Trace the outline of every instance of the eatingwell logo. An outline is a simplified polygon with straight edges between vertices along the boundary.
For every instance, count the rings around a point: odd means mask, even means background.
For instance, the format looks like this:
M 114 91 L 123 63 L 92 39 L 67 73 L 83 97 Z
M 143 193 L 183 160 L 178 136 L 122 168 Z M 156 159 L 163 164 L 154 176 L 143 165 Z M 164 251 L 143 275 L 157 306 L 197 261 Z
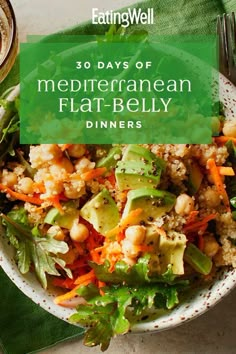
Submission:
M 98 10 L 100 9 L 97 8 L 93 8 L 92 11 L 92 23 L 95 24 L 118 24 L 122 26 L 123 27 L 128 27 L 129 25 L 136 24 L 154 24 L 154 12 L 153 8 L 147 8 L 145 11 L 140 8 L 139 9 L 135 8 L 127 8 L 127 10 L 126 11 L 121 13 L 110 10 L 103 12 Z

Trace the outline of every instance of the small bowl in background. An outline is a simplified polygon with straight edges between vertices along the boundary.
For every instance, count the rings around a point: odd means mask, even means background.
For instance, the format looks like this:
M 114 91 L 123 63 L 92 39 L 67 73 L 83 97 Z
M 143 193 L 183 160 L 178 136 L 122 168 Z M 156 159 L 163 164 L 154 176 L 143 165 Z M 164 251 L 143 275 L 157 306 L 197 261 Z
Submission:
M 0 0 L 0 83 L 3 81 L 11 69 L 14 63 L 18 50 L 18 37 L 17 32 L 16 21 L 14 11 L 11 4 L 9 0 Z

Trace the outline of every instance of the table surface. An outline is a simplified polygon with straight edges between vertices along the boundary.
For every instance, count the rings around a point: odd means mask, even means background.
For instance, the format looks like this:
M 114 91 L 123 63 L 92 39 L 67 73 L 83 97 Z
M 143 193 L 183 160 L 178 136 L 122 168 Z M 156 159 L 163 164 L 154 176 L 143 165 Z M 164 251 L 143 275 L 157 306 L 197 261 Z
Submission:
M 154 353 L 182 354 L 186 353 L 223 354 L 231 354 L 235 353 L 236 341 L 235 329 L 236 323 L 236 289 L 215 307 L 203 315 L 192 321 L 171 330 L 157 333 L 140 335 L 131 334 L 114 339 L 106 353 L 108 354 Z M 91 18 L 91 7 L 97 7 L 100 9 L 117 9 L 138 1 L 128 0 L 103 0 L 99 1 L 93 0 L 28 0 L 11 0 L 16 13 L 20 39 L 23 42 L 28 34 L 48 34 L 77 24 Z M 100 352 L 98 348 L 87 348 L 83 346 L 82 341 L 76 340 L 57 345 L 57 346 L 41 352 L 43 354 L 50 354 L 54 353 L 61 354 L 70 354 L 78 352 L 82 354 L 88 353 L 92 354 Z

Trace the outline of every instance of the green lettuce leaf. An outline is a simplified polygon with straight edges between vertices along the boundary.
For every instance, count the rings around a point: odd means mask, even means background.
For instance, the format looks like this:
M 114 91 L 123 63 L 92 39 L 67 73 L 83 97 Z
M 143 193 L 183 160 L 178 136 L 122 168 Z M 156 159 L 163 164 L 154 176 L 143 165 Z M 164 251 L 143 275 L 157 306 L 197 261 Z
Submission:
M 137 316 L 154 306 L 158 308 L 171 309 L 178 303 L 178 286 L 159 283 L 138 286 L 114 285 L 109 286 L 102 289 L 105 294 L 101 295 L 95 285 L 83 286 L 77 290 L 79 296 L 83 296 L 88 303 L 78 305 L 77 312 L 70 317 L 70 321 L 87 327 L 84 342 L 85 345 L 90 347 L 100 345 L 103 352 L 108 348 L 111 338 L 119 334 L 124 334 L 128 332 L 131 326 L 129 318 L 129 311 L 132 310 L 132 315 Z M 161 298 L 161 304 L 158 302 Z
M 67 244 L 63 241 L 59 241 L 47 236 L 42 235 L 38 227 L 37 226 L 31 227 L 28 221 L 26 210 L 23 208 L 19 208 L 9 212 L 7 215 L 1 213 L 2 223 L 6 230 L 6 235 L 13 246 L 16 250 L 16 259 L 19 270 L 22 274 L 26 274 L 30 269 L 31 265 L 33 265 L 37 276 L 43 287 L 47 289 L 47 274 L 57 276 L 61 276 L 56 267 L 57 263 L 63 269 L 70 278 L 72 278 L 72 274 L 70 270 L 66 268 L 66 264 L 64 260 L 60 258 L 60 254 L 65 254 L 69 249 Z
M 0 97 L 0 107 L 3 107 L 5 111 L 4 113 L 0 115 L 0 162 L 2 162 L 8 154 L 14 157 L 15 153 L 14 147 L 18 144 L 19 140 L 19 116 L 18 112 L 19 106 L 19 98 L 17 98 L 12 102 L 7 101 L 4 97 Z M 9 94 L 8 90 L 3 96 Z
M 98 264 L 93 262 L 89 262 L 89 265 L 93 268 L 98 279 L 107 283 L 117 284 L 124 283 L 130 285 L 134 284 L 157 283 L 166 283 L 170 284 L 182 282 L 184 281 L 180 279 L 179 280 L 178 276 L 174 275 L 170 265 L 167 270 L 164 274 L 160 275 L 153 276 L 149 276 L 149 266 L 150 256 L 151 255 L 147 254 L 137 260 L 139 261 L 135 265 L 131 267 L 126 263 L 122 261 L 117 262 L 113 272 L 109 272 L 110 264 L 107 259 L 103 264 Z

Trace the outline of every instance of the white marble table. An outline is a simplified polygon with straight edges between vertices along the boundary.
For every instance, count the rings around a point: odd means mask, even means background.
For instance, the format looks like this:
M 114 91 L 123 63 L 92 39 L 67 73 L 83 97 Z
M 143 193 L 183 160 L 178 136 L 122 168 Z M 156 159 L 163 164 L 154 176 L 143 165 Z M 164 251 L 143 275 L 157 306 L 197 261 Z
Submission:
M 207 313 L 196 319 L 177 328 L 167 331 L 158 333 L 141 335 L 127 335 L 113 340 L 106 354 L 129 354 L 133 353 L 178 354 L 234 354 L 236 351 L 236 288 L 230 295 L 214 308 Z M 90 0 L 11 0 L 16 13 L 20 37 L 21 42 L 25 40 L 27 34 L 47 34 L 81 22 L 87 20 L 91 17 L 91 8 L 95 7 L 111 9 L 117 9 L 138 1 L 128 0 L 102 0 L 100 1 Z M 42 354 L 70 354 L 74 353 L 87 354 L 87 353 L 94 354 L 100 352 L 98 348 L 83 348 L 82 341 L 76 341 L 63 343 L 42 352 Z

